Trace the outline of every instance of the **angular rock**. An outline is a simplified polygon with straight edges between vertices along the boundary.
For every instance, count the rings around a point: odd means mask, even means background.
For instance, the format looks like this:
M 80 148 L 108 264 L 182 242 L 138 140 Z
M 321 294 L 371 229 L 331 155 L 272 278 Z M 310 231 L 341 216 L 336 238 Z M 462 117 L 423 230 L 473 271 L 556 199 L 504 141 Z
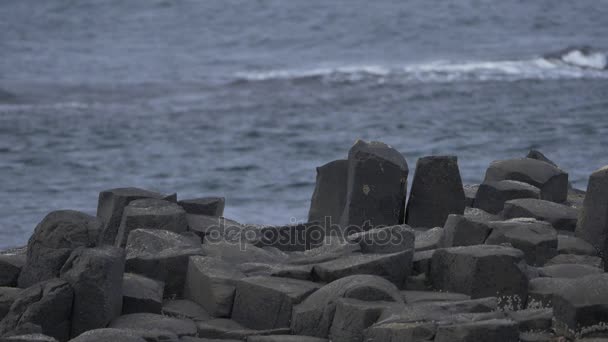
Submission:
M 589 179 L 587 191 L 576 228 L 576 236 L 592 244 L 604 261 L 605 267 L 608 267 L 607 258 L 608 260 L 608 209 L 608 171 L 608 166 L 605 166 L 592 173 Z
M 196 336 L 197 332 L 197 328 L 194 322 L 188 319 L 179 319 L 156 314 L 146 313 L 138 313 L 134 314 L 124 315 L 117 318 L 109 324 L 109 328 L 131 330 L 137 332 L 143 332 L 155 330 L 171 332 L 179 337 L 186 336 Z
M 269 276 L 287 278 L 302 280 L 313 280 L 312 269 L 313 271 L 313 265 L 293 265 L 278 263 L 280 264 L 260 263 L 246 263 L 238 265 L 238 269 L 248 276 Z
M 529 281 L 527 308 L 530 309 L 536 309 L 549 308 L 553 307 L 553 295 L 569 284 L 574 279 L 558 278 L 548 278 L 545 277 L 541 278 L 536 278 Z
M 434 254 L 431 264 L 430 278 L 434 287 L 438 289 L 470 295 L 472 299 L 494 296 L 498 296 L 504 305 L 510 302 L 516 306 L 524 305 L 527 292 L 528 280 L 521 264 L 525 255 L 518 249 L 500 246 L 476 245 L 477 246 L 455 247 L 437 250 Z
M 103 328 L 88 331 L 69 341 L 72 342 L 106 342 L 110 341 L 117 342 L 147 342 L 141 335 L 134 331 L 123 329 Z
M 37 226 L 28 243 L 26 263 L 19 276 L 18 285 L 22 288 L 28 287 L 38 282 L 58 277 L 61 268 L 74 249 L 81 247 L 94 247 L 97 243 L 99 235 L 102 229 L 102 223 L 97 218 L 77 211 L 64 210 L 49 213 Z
M 7 315 L 10 309 L 13 304 L 19 297 L 22 291 L 21 289 L 10 287 L 0 287 L 0 321 Z
M 97 211 L 97 217 L 102 220 L 104 225 L 103 232 L 101 236 L 101 242 L 105 244 L 114 244 L 116 237 L 122 219 L 124 208 L 132 201 L 147 198 L 163 199 L 175 202 L 175 195 L 165 195 L 158 193 L 137 188 L 130 187 L 128 188 L 118 188 L 102 191 L 99 195 Z
M 538 199 L 526 198 L 528 199 L 521 199 L 511 200 L 506 202 L 502 216 L 506 219 L 521 217 L 526 217 L 548 222 L 557 230 L 575 231 L 578 214 L 578 210 L 565 205 Z
M 485 222 L 473 220 L 461 215 L 453 214 L 449 215 L 443 228 L 444 232 L 443 238 L 441 244 L 442 247 L 447 247 L 466 246 L 483 244 L 491 231 L 489 224 Z
M 354 342 L 363 341 L 363 331 L 375 323 L 385 309 L 391 306 L 404 306 L 400 303 L 388 302 L 371 302 L 348 298 L 340 298 L 337 302 L 335 315 L 330 330 L 329 338 L 333 342 Z
M 414 253 L 413 262 L 413 270 L 415 274 L 428 274 L 430 271 L 430 266 L 433 255 L 436 249 L 428 250 L 416 252 Z
M 498 215 L 491 214 L 481 209 L 477 208 L 471 208 L 467 207 L 464 214 L 465 218 L 475 221 L 489 223 L 489 222 L 498 221 L 502 220 L 502 218 Z
M 163 299 L 164 283 L 156 280 L 132 273 L 125 273 L 123 277 L 123 295 L 122 314 L 124 315 L 134 313 L 152 313 L 161 314 Z
M 395 253 L 405 251 L 410 249 L 414 250 L 415 233 L 408 225 L 397 225 L 388 227 L 372 229 L 368 231 L 354 234 L 348 237 L 349 240 L 360 244 L 362 253 L 385 254 Z
M 441 227 L 430 228 L 432 229 L 420 230 L 415 230 L 415 251 L 423 251 L 436 249 L 441 247 L 444 240 L 445 230 Z
M 259 232 L 260 240 L 254 244 L 258 247 L 273 247 L 285 252 L 300 251 L 304 251 L 315 247 L 322 243 L 325 237 L 330 230 L 326 229 L 324 223 L 314 222 L 309 223 L 304 223 L 281 226 L 266 226 L 261 228 Z
M 475 206 L 489 213 L 496 214 L 500 213 L 503 210 L 505 202 L 516 199 L 527 198 L 540 199 L 540 189 L 527 183 L 513 180 L 502 180 L 495 182 L 487 182 L 480 185 L 476 195 Z
M 555 342 L 556 340 L 556 336 L 551 332 L 521 332 L 520 335 L 520 341 L 523 342 Z M 577 342 L 583 342 L 578 340 L 577 340 Z
M 316 222 L 334 224 L 340 224 L 341 216 L 345 205 L 347 192 L 348 160 L 336 160 L 316 168 L 316 185 L 312 196 L 308 219 L 309 222 Z
M 466 184 L 462 186 L 465 194 L 465 206 L 468 207 L 474 207 L 475 198 L 476 198 L 478 190 L 480 185 L 478 184 L 470 185 Z
M 366 274 L 380 276 L 390 281 L 400 288 L 403 287 L 406 278 L 410 275 L 412 267 L 413 250 L 409 250 L 391 254 L 370 254 L 354 255 L 318 264 L 313 267 L 313 278 L 327 283 L 349 276 L 359 274 Z
M 566 201 L 568 189 L 568 174 L 556 167 L 545 162 L 529 158 L 501 160 L 492 162 L 486 172 L 484 183 L 495 182 L 506 180 L 512 180 L 524 182 L 532 185 L 540 189 L 542 199 L 559 203 Z
M 542 309 L 529 309 L 514 311 L 510 311 L 506 312 L 507 316 L 518 324 L 520 331 L 539 331 L 548 330 L 551 328 L 553 315 L 553 310 L 549 308 Z
M 210 314 L 215 317 L 230 317 L 232 310 L 237 281 L 245 277 L 245 275 L 232 265 L 217 258 L 197 256 L 194 256 L 189 259 L 187 273 L 186 283 L 184 291 L 185 297 L 199 304 Z
M 465 197 L 456 156 L 430 156 L 428 157 L 420 158 L 417 163 L 410 195 L 407 206 L 407 212 L 406 223 L 412 227 L 416 228 L 423 227 L 427 228 L 442 227 L 450 214 L 463 214 L 465 207 Z
M 604 273 L 603 269 L 598 268 L 586 265 L 572 264 L 562 264 L 556 265 L 546 266 L 538 269 L 541 277 L 559 278 L 563 278 L 576 279 L 585 276 L 595 274 Z
M 513 219 L 508 221 L 494 222 L 490 223 L 492 231 L 486 240 L 485 244 L 498 245 L 508 243 L 514 247 L 524 252 L 526 262 L 531 265 L 542 266 L 549 260 L 557 255 L 557 233 L 550 224 L 532 219 Z
M 416 342 L 433 341 L 436 332 L 437 326 L 435 323 L 425 322 L 413 322 L 411 323 L 398 323 L 376 324 L 367 329 L 364 333 L 364 341 L 377 342 L 396 342 L 409 341 Z
M 237 222 L 223 217 L 219 217 L 204 215 L 190 214 L 186 214 L 186 218 L 188 225 L 188 229 L 203 239 L 209 236 L 215 237 L 216 240 L 223 238 L 226 231 L 237 231 L 239 232 L 243 230 L 243 226 Z
M 559 254 L 545 263 L 545 266 L 557 265 L 562 264 L 576 264 L 585 265 L 598 268 L 603 269 L 603 262 L 601 258 L 593 256 L 586 255 L 566 254 Z
M 301 303 L 294 308 L 292 315 L 291 330 L 293 334 L 327 338 L 329 331 L 335 313 L 338 298 L 352 298 L 367 301 L 385 301 L 401 303 L 404 302 L 398 290 L 393 284 L 382 278 L 376 276 L 366 275 L 356 275 L 343 278 L 326 285 L 309 296 Z
M 290 332 L 288 328 L 282 328 L 266 330 L 255 330 L 246 328 L 234 321 L 229 319 L 213 319 L 208 321 L 200 322 L 197 324 L 198 332 L 198 336 L 205 338 L 212 339 L 222 340 L 223 341 L 229 339 L 242 341 L 249 338 L 251 336 L 276 335 L 289 334 Z
M 211 317 L 207 311 L 203 307 L 196 303 L 192 301 L 188 300 L 168 300 L 163 303 L 162 314 L 165 316 L 177 318 L 187 318 L 192 320 L 196 322 L 201 321 L 206 321 L 211 319 Z
M 94 248 L 79 248 L 74 251 L 61 269 L 61 278 L 67 281 L 73 289 L 74 295 L 71 331 L 71 337 L 75 337 L 86 331 L 105 327 L 115 318 L 121 315 L 123 297 L 122 288 L 123 276 L 125 265 L 125 254 L 123 249 L 109 246 Z
M 262 330 L 282 328 L 286 328 L 290 327 L 292 308 L 296 305 L 303 301 L 309 295 L 321 287 L 320 285 L 307 281 L 274 277 L 257 276 L 240 279 L 237 283 L 232 314 L 232 319 L 238 323 L 248 328 L 258 330 Z
M 302 252 L 296 252 L 290 253 L 286 261 L 290 264 L 297 265 L 307 265 L 321 263 L 353 255 L 361 252 L 361 248 L 359 244 L 344 240 L 339 237 L 328 237 L 323 244 L 319 247 Z M 276 257 L 273 261 L 276 262 Z
M 183 293 L 189 257 L 195 255 L 201 255 L 203 252 L 199 239 L 163 230 L 153 230 L 137 229 L 130 233 L 126 248 L 127 255 L 126 260 L 126 272 L 139 274 L 165 283 L 164 296 L 170 296 L 174 295 L 179 296 Z
M 122 219 L 116 236 L 115 245 L 121 247 L 125 246 L 130 232 L 136 229 L 158 229 L 170 231 L 177 233 L 186 232 L 188 225 L 186 218 L 186 213 L 181 207 L 174 203 L 164 200 L 149 198 L 151 199 L 141 199 L 132 201 L 124 209 Z
M 178 201 L 178 205 L 179 205 L 189 214 L 201 215 L 205 215 L 217 217 L 223 216 L 225 204 L 225 197 L 205 197 L 201 198 L 189 199 Z
M 594 246 L 588 242 L 580 238 L 559 234 L 558 237 L 558 254 L 572 254 L 581 255 L 598 256 L 598 251 Z
M 67 282 L 57 279 L 50 280 L 38 283 L 24 290 L 19 295 L 18 299 L 14 302 L 5 318 L 0 323 L 0 336 L 14 332 L 25 331 L 30 334 L 32 325 L 37 326 L 41 333 L 55 338 L 61 341 L 68 341 L 70 334 L 70 323 L 74 293 L 71 286 Z
M 408 166 L 404 157 L 392 147 L 380 142 L 365 142 L 359 139 L 349 151 L 348 162 L 347 195 L 341 219 L 341 226 L 346 227 L 352 225 L 360 227 L 367 226 L 375 228 L 381 225 L 390 226 L 404 223 L 405 204 L 407 188 Z
M 493 341 L 491 342 L 519 342 L 519 332 L 517 324 L 511 320 L 505 319 L 493 319 L 483 321 L 467 323 L 463 323 L 451 325 L 439 326 L 434 341 L 437 342 L 451 342 L 455 341 L 464 342 Z
M 0 287 L 5 286 L 17 286 L 18 279 L 26 260 L 26 256 L 22 254 L 0 254 Z

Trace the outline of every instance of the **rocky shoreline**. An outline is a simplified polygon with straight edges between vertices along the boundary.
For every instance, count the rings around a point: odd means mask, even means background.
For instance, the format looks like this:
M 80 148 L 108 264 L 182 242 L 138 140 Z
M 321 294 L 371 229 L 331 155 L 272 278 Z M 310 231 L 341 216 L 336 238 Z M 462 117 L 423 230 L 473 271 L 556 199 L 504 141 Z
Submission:
M 218 197 L 179 200 L 176 194 L 167 195 L 136 188 L 118 188 L 100 192 L 96 217 L 72 210 L 52 211 L 37 226 L 26 247 L 0 252 L 0 341 L 104 341 L 127 342 L 160 341 L 339 342 L 358 341 L 396 342 L 407 341 L 608 341 L 608 276 L 605 272 L 608 244 L 608 167 L 600 168 L 590 176 L 587 192 L 571 188 L 567 174 L 538 151 L 532 151 L 524 158 L 494 161 L 487 169 L 482 185 L 462 185 L 456 156 L 431 156 L 418 159 L 408 195 L 409 166 L 400 152 L 382 143 L 357 141 L 346 158 L 319 167 L 308 222 L 283 226 L 265 226 L 239 223 L 223 217 L 225 199 Z

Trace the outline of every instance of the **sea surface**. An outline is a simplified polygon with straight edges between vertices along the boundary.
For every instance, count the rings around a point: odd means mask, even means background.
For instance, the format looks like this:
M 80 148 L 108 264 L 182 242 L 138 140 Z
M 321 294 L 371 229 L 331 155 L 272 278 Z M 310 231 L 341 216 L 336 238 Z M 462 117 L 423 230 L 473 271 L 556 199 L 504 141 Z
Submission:
M 417 157 L 434 154 L 456 154 L 464 182 L 479 183 L 492 160 L 525 156 L 529 149 L 539 149 L 566 170 L 575 186 L 585 189 L 589 173 L 608 163 L 608 70 L 604 70 L 608 48 L 608 0 L 537 1 L 321 0 L 203 0 L 1 0 L 0 5 L 0 248 L 25 244 L 37 223 L 52 209 L 75 209 L 94 214 L 99 191 L 113 187 L 134 186 L 165 192 L 177 192 L 179 197 L 226 196 L 226 217 L 248 223 L 282 224 L 306 219 L 318 165 L 344 157 L 357 138 L 387 142 L 404 154 L 410 166 L 410 183 Z

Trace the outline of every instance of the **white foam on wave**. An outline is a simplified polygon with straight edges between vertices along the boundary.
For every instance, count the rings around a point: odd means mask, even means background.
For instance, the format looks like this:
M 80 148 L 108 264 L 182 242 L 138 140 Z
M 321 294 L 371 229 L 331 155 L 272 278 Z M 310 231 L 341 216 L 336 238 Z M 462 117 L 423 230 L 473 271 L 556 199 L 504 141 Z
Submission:
M 573 50 L 562 56 L 562 61 L 578 66 L 588 68 L 592 68 L 601 70 L 606 68 L 608 65 L 607 57 L 605 54 L 598 52 L 594 52 L 586 54 L 579 50 Z

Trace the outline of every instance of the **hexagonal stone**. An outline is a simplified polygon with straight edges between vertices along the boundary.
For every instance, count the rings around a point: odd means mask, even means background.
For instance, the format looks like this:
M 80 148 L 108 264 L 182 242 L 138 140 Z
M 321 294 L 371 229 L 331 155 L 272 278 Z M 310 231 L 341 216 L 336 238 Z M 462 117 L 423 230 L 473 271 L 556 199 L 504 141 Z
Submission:
M 574 279 L 560 278 L 549 278 L 544 277 L 540 278 L 531 279 L 529 283 L 528 293 L 527 308 L 532 309 L 549 308 L 553 307 L 553 295 L 569 284 Z
M 527 183 L 513 180 L 500 180 L 502 181 L 484 183 L 480 185 L 476 195 L 475 203 L 475 207 L 479 208 L 489 213 L 496 214 L 500 213 L 503 210 L 505 202 L 515 199 L 526 198 L 540 199 L 540 189 Z
M 526 217 L 548 222 L 556 229 L 560 230 L 573 231 L 575 230 L 578 217 L 578 210 L 565 205 L 543 200 L 527 198 L 506 201 L 502 216 L 506 219 L 521 217 Z

